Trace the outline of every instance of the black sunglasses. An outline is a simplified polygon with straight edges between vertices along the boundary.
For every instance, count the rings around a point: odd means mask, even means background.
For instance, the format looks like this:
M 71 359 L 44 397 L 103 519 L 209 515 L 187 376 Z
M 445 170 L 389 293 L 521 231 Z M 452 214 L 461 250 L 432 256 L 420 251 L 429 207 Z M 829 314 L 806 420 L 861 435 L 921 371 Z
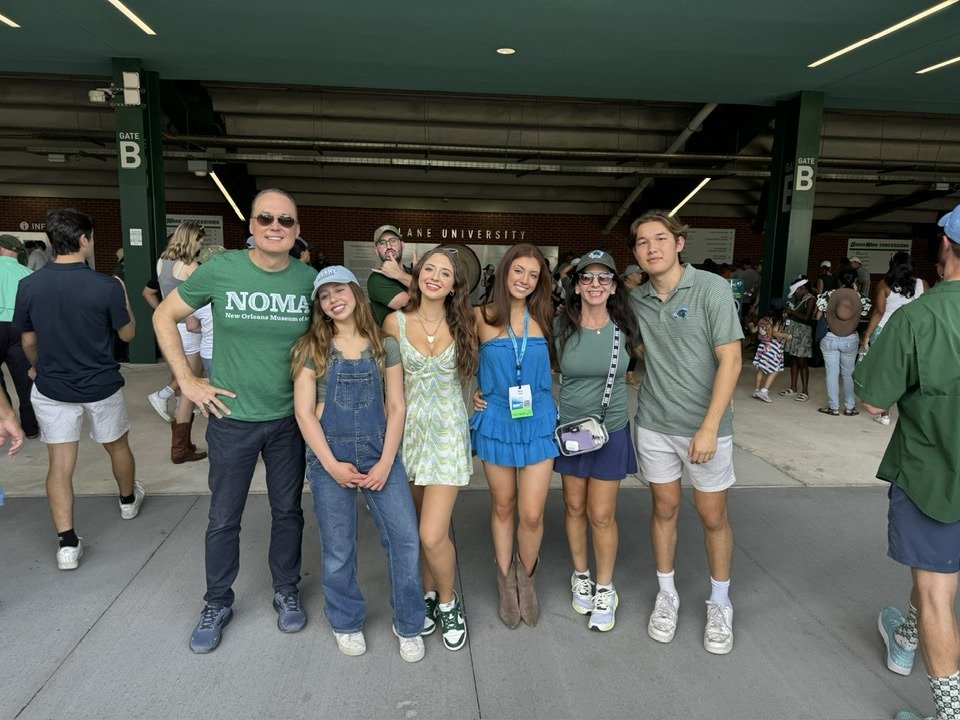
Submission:
M 270 226 L 275 220 L 283 227 L 288 229 L 293 227 L 297 223 L 297 219 L 285 214 L 278 215 L 276 216 L 267 212 L 262 212 L 254 216 L 260 226 L 265 227 Z

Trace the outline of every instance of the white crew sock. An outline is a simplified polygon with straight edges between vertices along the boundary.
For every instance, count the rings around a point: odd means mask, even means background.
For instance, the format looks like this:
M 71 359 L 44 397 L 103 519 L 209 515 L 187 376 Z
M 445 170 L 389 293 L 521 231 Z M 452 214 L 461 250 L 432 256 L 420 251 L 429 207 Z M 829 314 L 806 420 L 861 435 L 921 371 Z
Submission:
M 721 605 L 730 605 L 728 593 L 729 593 L 730 580 L 724 581 L 718 581 L 711 577 L 710 579 L 712 591 L 711 593 L 710 602 Z
M 657 575 L 660 591 L 668 593 L 678 597 L 677 591 L 675 587 L 674 580 L 675 573 L 672 569 L 669 573 L 662 573 L 657 571 Z
M 168 385 L 158 391 L 158 395 L 162 400 L 166 400 L 174 394 L 174 390 Z

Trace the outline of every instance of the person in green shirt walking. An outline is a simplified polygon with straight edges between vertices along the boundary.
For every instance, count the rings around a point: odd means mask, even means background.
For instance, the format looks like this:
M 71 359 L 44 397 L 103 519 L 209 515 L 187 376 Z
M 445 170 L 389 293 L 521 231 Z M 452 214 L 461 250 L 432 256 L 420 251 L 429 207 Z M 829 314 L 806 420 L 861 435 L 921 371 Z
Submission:
M 954 610 L 960 566 L 960 356 L 960 204 L 938 222 L 943 231 L 939 247 L 939 261 L 943 268 L 943 281 L 893 313 L 877 340 L 854 372 L 855 389 L 868 412 L 877 416 L 896 402 L 900 416 L 876 475 L 889 483 L 888 556 L 911 568 L 913 581 L 907 618 L 892 604 L 882 608 L 877 624 L 887 648 L 887 667 L 898 674 L 909 675 L 918 645 L 922 653 L 939 720 L 953 720 L 960 717 L 960 636 Z M 920 720 L 911 711 L 900 711 L 896 720 Z

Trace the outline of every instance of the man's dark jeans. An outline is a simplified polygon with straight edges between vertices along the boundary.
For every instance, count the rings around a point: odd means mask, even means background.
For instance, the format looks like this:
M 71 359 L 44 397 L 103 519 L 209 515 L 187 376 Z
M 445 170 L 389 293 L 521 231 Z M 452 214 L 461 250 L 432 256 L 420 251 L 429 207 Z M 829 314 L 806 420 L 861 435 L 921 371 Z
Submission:
M 304 523 L 301 499 L 305 477 L 305 445 L 294 416 L 262 422 L 248 422 L 211 416 L 206 434 L 209 456 L 209 486 L 212 493 L 205 547 L 207 593 L 203 596 L 206 602 L 231 606 L 234 599 L 232 587 L 239 570 L 239 538 L 241 519 L 258 457 L 262 455 L 266 469 L 266 482 L 272 517 L 269 563 L 275 591 L 285 593 L 296 589 L 300 578 L 302 532 Z

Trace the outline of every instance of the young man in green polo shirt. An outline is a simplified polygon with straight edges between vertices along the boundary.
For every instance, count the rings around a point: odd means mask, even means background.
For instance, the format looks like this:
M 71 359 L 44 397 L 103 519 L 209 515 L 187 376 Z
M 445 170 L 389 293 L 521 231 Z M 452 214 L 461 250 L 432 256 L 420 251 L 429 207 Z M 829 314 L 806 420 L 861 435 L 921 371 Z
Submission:
M 905 675 L 911 671 L 919 641 L 939 720 L 960 719 L 960 636 L 954 610 L 960 560 L 960 204 L 938 222 L 943 229 L 938 258 L 944 269 L 943 281 L 892 315 L 880 336 L 853 374 L 856 391 L 867 411 L 876 416 L 896 402 L 900 416 L 876 475 L 889 483 L 888 556 L 911 568 L 913 581 L 907 618 L 894 606 L 883 607 L 877 624 L 887 648 L 887 667 L 894 672 Z M 896 720 L 920 720 L 911 711 L 901 711 Z
M 705 536 L 711 586 L 703 644 L 708 653 L 727 654 L 733 647 L 732 612 L 729 596 L 733 541 L 726 508 L 728 488 L 735 482 L 732 454 L 732 397 L 742 365 L 740 340 L 744 337 L 729 284 L 722 277 L 680 264 L 679 254 L 685 247 L 686 225 L 662 211 L 649 211 L 631 225 L 630 244 L 639 265 L 650 279 L 630 294 L 643 341 L 646 375 L 639 393 L 636 418 L 636 446 L 644 479 L 649 483 L 653 502 L 651 538 L 659 585 L 659 591 L 648 624 L 648 635 L 664 644 L 674 639 L 680 599 L 674 584 L 674 564 L 681 493 L 680 478 L 686 466 L 694 488 L 694 501 Z

